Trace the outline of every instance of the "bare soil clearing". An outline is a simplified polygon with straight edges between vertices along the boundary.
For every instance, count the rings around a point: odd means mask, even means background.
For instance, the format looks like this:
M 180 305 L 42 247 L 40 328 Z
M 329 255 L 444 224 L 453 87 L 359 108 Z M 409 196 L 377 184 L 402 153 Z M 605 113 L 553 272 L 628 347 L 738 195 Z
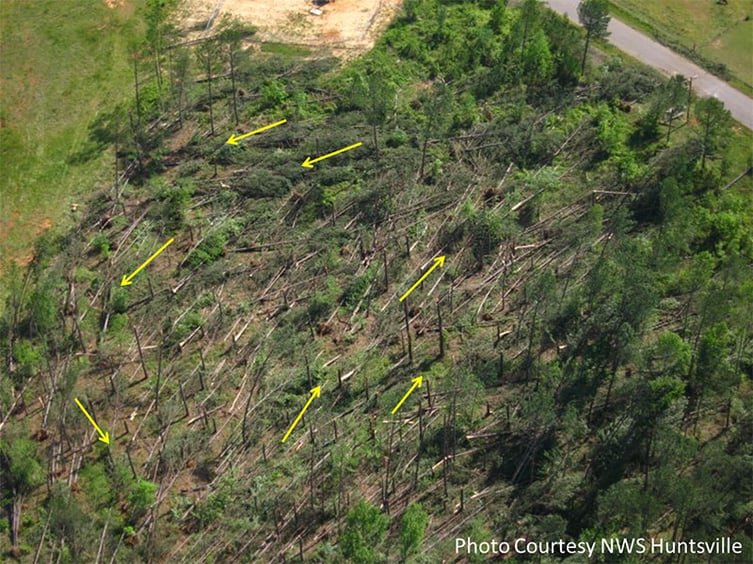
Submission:
M 186 21 L 191 30 L 204 30 L 208 21 L 214 16 L 214 22 L 219 21 L 225 13 L 257 26 L 260 40 L 267 41 L 328 47 L 342 54 L 349 52 L 361 52 L 370 48 L 399 10 L 403 0 L 338 0 L 319 7 L 323 12 L 321 16 L 311 15 L 310 10 L 319 6 L 310 0 L 221 0 L 217 2 L 207 2 L 203 0 L 188 0 Z

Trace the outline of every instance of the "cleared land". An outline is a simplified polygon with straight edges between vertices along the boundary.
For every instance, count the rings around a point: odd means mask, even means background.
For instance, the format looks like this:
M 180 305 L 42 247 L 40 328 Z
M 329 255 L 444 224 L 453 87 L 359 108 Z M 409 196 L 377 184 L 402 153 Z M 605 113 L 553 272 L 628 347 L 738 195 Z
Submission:
M 44 230 L 70 218 L 70 203 L 90 192 L 107 173 L 102 148 L 89 143 L 89 126 L 100 112 L 111 109 L 115 102 L 129 98 L 132 91 L 132 79 L 127 54 L 129 42 L 139 34 L 136 12 L 143 0 L 132 0 L 116 2 L 69 0 L 0 1 L 0 164 L 0 273 L 9 261 L 24 263 L 31 257 L 30 243 Z
M 360 52 L 370 48 L 395 15 L 403 1 L 397 0 L 340 0 L 321 6 L 322 16 L 311 15 L 309 11 L 317 6 L 310 0 L 277 0 L 273 2 L 262 0 L 225 0 L 214 2 L 203 0 L 189 0 L 186 11 L 189 27 L 198 30 L 204 28 L 208 20 L 214 15 L 215 21 L 226 14 L 237 17 L 256 26 L 259 30 L 259 38 L 264 41 L 301 44 L 312 46 L 325 46 L 332 49 L 339 56 Z
M 652 0 L 612 0 L 616 15 L 627 22 L 653 35 L 670 46 L 678 47 L 690 54 L 696 53 L 713 63 L 725 65 L 733 77 L 737 87 L 744 87 L 749 94 L 753 89 L 753 0 L 731 0 L 725 5 L 714 1 L 686 0 L 674 0 L 670 2 L 656 2 Z

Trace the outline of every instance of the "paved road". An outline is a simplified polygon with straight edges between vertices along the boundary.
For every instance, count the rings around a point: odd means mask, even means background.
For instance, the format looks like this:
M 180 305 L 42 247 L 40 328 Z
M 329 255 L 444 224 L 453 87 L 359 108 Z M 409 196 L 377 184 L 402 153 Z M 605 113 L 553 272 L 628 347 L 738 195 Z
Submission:
M 717 97 L 729 109 L 734 119 L 753 131 L 753 100 L 717 77 L 680 55 L 620 21 L 612 18 L 609 24 L 609 41 L 617 47 L 635 58 L 667 75 L 681 74 L 687 77 L 693 77 L 693 89 L 702 96 Z M 547 0 L 548 5 L 554 10 L 565 15 L 571 20 L 578 23 L 577 8 L 580 0 Z

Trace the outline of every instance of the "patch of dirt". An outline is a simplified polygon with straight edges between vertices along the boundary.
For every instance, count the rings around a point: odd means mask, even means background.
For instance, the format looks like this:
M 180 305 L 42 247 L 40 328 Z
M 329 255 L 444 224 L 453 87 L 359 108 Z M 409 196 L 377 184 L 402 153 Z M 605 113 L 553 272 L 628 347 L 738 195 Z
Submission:
M 315 47 L 323 46 L 330 48 L 338 55 L 352 54 L 362 52 L 372 47 L 377 38 L 399 11 L 403 0 L 337 0 L 319 7 L 323 13 L 319 17 L 309 12 L 318 6 L 311 0 L 220 0 L 209 3 L 205 0 L 188 0 L 185 22 L 189 28 L 203 33 L 210 18 L 215 25 L 226 13 L 258 27 L 258 38 L 264 41 L 299 44 Z
M 14 212 L 9 220 L 7 219 L 0 219 L 0 240 L 4 240 L 15 226 L 20 215 L 19 212 Z
M 119 8 L 124 6 L 124 0 L 103 0 L 105 5 L 110 9 L 114 9 Z
M 30 219 L 21 218 L 19 213 L 15 212 L 10 220 L 5 222 L 0 222 L 0 240 L 3 240 L 12 230 L 30 230 L 32 234 L 31 240 L 34 240 L 45 231 L 52 227 L 53 223 L 49 217 L 38 221 Z M 21 253 L 20 251 L 17 253 L 11 253 L 2 258 L 4 258 L 22 267 L 28 265 L 34 257 L 33 252 L 27 252 Z M 2 274 L 2 264 L 0 264 L 0 274 Z

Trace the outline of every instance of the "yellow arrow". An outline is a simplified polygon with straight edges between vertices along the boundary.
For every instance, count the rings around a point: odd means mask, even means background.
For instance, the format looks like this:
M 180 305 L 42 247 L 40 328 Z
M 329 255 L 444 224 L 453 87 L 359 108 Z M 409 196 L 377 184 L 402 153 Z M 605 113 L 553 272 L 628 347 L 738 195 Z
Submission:
M 152 255 L 138 268 L 131 274 L 127 276 L 123 275 L 120 286 L 126 286 L 132 284 L 132 279 L 143 269 L 155 258 L 166 249 L 169 245 L 173 243 L 174 238 L 172 238 L 166 243 Z
M 433 259 L 434 263 L 430 269 L 398 300 L 401 302 L 428 276 L 437 266 L 444 266 L 445 256 L 441 256 Z
M 392 414 L 395 414 L 396 412 L 405 401 L 408 397 L 417 387 L 421 387 L 423 378 L 419 375 L 418 377 L 413 379 L 413 385 L 403 397 L 400 401 L 395 407 L 392 411 Z
M 286 123 L 287 120 L 284 119 L 282 120 L 258 129 L 249 133 L 237 136 L 233 133 L 230 137 L 226 142 L 226 144 L 237 145 L 237 142 L 245 138 L 259 133 L 278 126 Z
M 311 159 L 309 156 L 301 165 L 306 168 L 314 168 L 313 164 L 331 157 L 358 147 L 364 144 L 360 142 L 355 144 L 336 151 L 314 159 Z
M 80 408 L 99 434 L 99 440 L 109 445 L 110 441 L 109 436 L 109 432 L 103 432 L 97 424 L 77 398 L 74 398 L 74 400 L 78 406 Z
M 315 397 L 320 397 L 321 391 L 321 386 L 318 386 L 310 390 L 311 396 L 282 439 L 283 444 L 285 442 L 304 414 Z

